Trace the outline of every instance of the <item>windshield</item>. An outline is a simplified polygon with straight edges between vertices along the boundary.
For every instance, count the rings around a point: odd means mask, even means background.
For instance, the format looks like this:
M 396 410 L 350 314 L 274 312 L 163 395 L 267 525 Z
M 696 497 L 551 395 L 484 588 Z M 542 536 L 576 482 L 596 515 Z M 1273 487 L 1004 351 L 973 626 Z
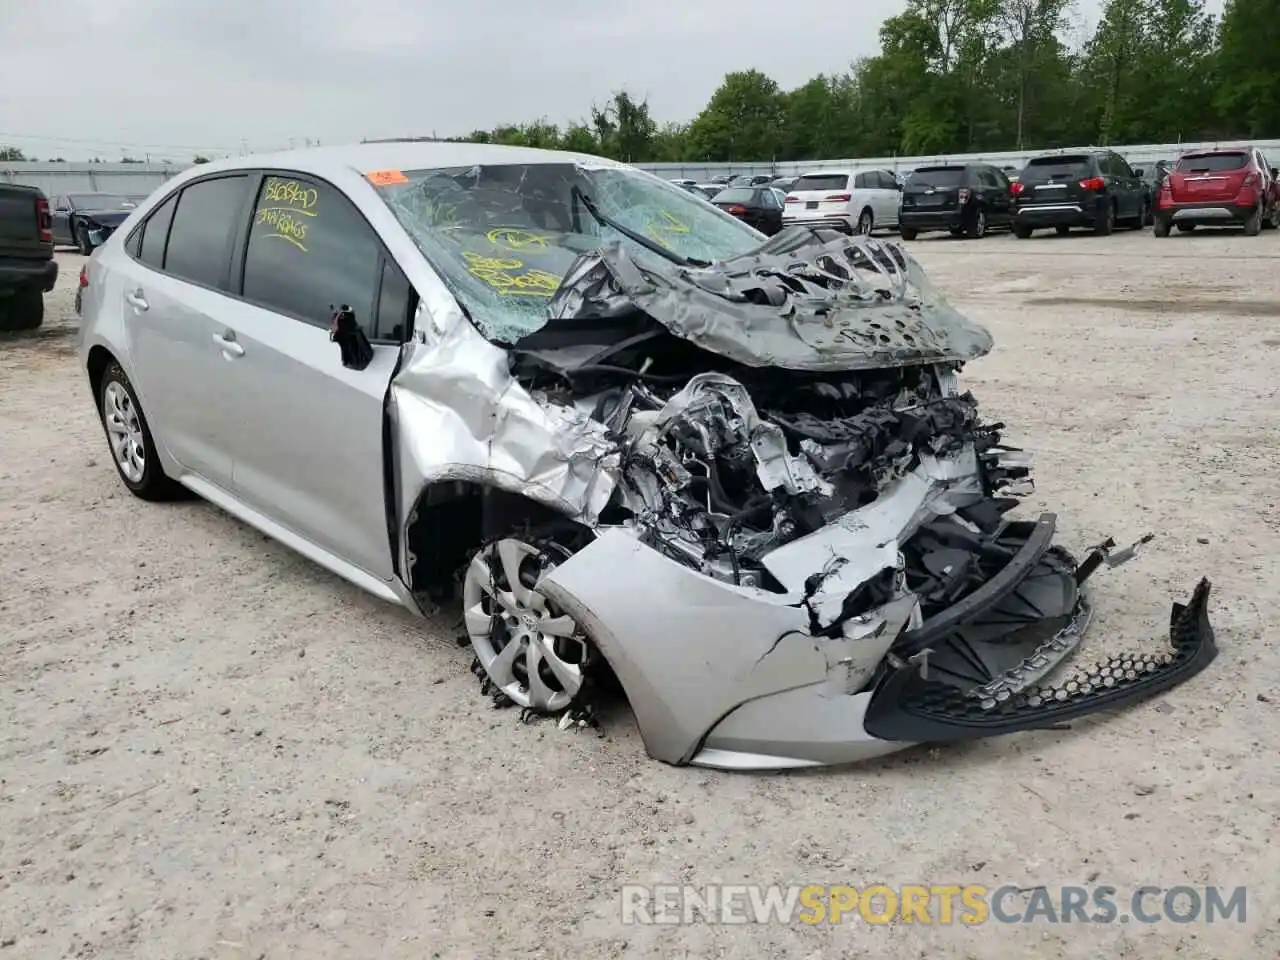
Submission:
M 714 262 L 744 254 L 764 242 L 757 232 L 675 185 L 632 169 L 547 163 L 476 166 L 405 171 L 376 179 L 381 196 L 487 338 L 511 344 L 547 324 L 547 304 L 576 258 L 611 242 L 622 241 L 636 260 L 648 267 L 670 267 L 673 259 Z M 668 260 L 601 221 L 612 220 L 670 253 Z
M 84 195 L 71 195 L 70 199 L 74 207 L 81 209 L 104 211 L 111 210 L 129 210 L 137 207 L 137 202 L 131 198 L 122 195 L 100 194 L 86 194 Z
M 958 185 L 964 180 L 965 167 L 940 167 L 938 168 L 923 168 L 916 171 L 911 181 L 913 186 L 953 187 Z
M 1181 173 L 1190 172 L 1218 172 L 1242 169 L 1248 161 L 1248 155 L 1240 152 L 1228 153 L 1208 154 L 1182 157 L 1177 161 L 1176 171 Z

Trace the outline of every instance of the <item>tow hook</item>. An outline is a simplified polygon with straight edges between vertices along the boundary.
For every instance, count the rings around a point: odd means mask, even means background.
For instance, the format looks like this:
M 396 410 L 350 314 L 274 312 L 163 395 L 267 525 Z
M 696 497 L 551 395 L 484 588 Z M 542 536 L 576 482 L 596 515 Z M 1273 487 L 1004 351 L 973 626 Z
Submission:
M 1110 568 L 1118 567 L 1137 556 L 1144 545 L 1154 539 L 1154 534 L 1148 533 L 1130 546 L 1120 549 L 1115 549 L 1115 539 L 1110 537 L 1090 550 L 1084 561 L 1079 564 L 1075 577 L 1077 584 L 1081 585 L 1103 564 Z

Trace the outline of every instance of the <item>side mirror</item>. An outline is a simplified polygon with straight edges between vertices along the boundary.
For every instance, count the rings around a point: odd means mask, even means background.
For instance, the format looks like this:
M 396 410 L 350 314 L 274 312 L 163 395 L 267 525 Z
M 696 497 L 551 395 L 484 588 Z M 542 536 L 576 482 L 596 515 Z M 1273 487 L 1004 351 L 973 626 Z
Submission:
M 372 360 L 374 355 L 372 346 L 356 320 L 355 314 L 349 305 L 344 304 L 334 310 L 331 321 L 330 340 L 338 344 L 340 351 L 343 365 L 351 369 L 364 370 Z
M 1135 178 L 1140 178 L 1144 177 L 1146 171 L 1142 168 L 1137 168 L 1133 170 Z
M 1280 179 L 1280 168 L 1272 167 L 1270 171 L 1271 175 L 1273 179 Z

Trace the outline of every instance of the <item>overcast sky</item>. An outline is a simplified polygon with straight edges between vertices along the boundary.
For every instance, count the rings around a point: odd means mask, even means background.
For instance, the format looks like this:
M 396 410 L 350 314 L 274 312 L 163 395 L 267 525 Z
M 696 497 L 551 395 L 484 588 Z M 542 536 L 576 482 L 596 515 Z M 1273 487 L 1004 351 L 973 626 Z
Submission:
M 905 7 L 905 0 L 572 0 L 378 0 L 167 0 L 0 0 L 0 141 L 40 157 L 143 156 L 189 158 L 193 152 L 220 153 L 268 149 L 311 138 L 327 143 L 400 135 L 451 135 L 544 116 L 560 125 L 587 115 L 590 105 L 622 87 L 648 100 L 657 120 L 688 120 L 700 110 L 727 71 L 757 67 L 790 89 L 817 73 L 844 71 L 852 59 L 877 52 L 880 23 Z M 1095 23 L 1103 0 L 1078 0 L 1078 17 Z M 1216 13 L 1223 0 L 1209 0 Z

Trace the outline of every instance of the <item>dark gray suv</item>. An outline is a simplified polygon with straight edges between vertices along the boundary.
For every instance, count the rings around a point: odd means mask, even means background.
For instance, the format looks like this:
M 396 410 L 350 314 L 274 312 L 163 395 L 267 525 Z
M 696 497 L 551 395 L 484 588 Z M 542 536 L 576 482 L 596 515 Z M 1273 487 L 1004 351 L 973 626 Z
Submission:
M 1066 234 L 1074 227 L 1086 228 L 1105 236 L 1121 223 L 1140 230 L 1147 223 L 1151 200 L 1141 169 L 1132 169 L 1124 158 L 1112 151 L 1098 149 L 1048 155 L 1031 159 L 1013 186 L 1015 235 L 1025 240 L 1037 229 L 1053 227 L 1060 234 Z

